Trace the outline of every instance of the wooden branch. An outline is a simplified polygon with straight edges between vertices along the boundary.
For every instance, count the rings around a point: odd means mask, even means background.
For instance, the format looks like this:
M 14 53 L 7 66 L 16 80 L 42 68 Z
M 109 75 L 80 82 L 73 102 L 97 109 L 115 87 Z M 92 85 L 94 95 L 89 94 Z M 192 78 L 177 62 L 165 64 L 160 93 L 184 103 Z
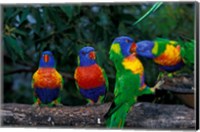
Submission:
M 45 107 L 37 107 L 35 108 L 30 105 L 20 104 L 3 104 L 1 112 L 2 118 L 2 125 L 5 126 L 54 126 L 61 127 L 59 126 L 68 127 L 79 127 L 96 128 L 98 127 L 105 128 L 105 121 L 103 118 L 104 115 L 110 107 L 110 102 L 105 104 L 92 106 L 73 106 L 51 107 L 53 108 Z M 153 129 L 157 128 L 161 129 L 166 128 L 170 129 L 177 128 L 181 128 L 194 129 L 195 127 L 194 109 L 189 108 L 183 105 L 166 105 L 162 104 L 142 103 L 137 103 L 134 107 L 129 113 L 126 121 L 125 128 L 153 128 Z

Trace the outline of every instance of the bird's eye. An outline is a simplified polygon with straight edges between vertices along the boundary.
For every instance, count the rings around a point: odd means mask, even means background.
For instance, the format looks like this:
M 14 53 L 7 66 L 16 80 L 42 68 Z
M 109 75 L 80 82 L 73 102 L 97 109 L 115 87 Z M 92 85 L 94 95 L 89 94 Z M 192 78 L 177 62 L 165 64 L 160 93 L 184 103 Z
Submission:
M 125 41 L 126 43 L 130 43 L 130 40 L 126 39 Z

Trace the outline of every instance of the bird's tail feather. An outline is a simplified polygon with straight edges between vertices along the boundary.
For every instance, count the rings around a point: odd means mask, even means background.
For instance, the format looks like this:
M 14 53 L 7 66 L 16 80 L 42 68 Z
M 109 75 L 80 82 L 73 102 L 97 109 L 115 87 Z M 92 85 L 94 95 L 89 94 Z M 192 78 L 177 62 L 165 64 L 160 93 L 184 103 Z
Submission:
M 120 105 L 117 106 L 113 103 L 111 106 L 111 107 L 108 112 L 104 117 L 106 118 L 106 124 L 108 128 L 123 128 L 123 126 L 124 126 L 127 114 L 130 108 L 130 104 L 129 106 L 127 103 Z

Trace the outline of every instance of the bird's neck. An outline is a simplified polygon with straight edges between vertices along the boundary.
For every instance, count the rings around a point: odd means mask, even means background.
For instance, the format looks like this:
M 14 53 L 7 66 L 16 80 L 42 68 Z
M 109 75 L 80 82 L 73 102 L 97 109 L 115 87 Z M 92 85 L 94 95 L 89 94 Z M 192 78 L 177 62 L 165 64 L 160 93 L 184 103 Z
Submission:
M 80 66 L 90 66 L 96 64 L 95 60 L 91 60 L 93 61 L 80 61 Z

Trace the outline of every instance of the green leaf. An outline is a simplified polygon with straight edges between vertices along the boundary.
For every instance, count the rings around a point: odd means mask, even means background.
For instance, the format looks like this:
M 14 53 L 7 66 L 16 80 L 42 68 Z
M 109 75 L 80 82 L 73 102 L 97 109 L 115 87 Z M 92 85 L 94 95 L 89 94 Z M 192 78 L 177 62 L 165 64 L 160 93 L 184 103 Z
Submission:
M 42 25 L 43 19 L 42 21 L 41 15 L 39 11 L 39 9 L 33 9 L 32 12 L 33 17 L 36 19 L 36 24 L 35 29 L 36 33 L 40 35 L 40 33 Z
M 9 55 L 10 53 L 13 60 L 14 61 L 18 58 L 16 57 L 21 57 L 19 58 L 24 59 L 24 56 L 22 48 L 19 46 L 17 40 L 13 38 L 10 36 L 4 36 L 4 43 L 7 49 L 8 49 L 7 53 L 8 52 Z
M 18 29 L 14 29 L 13 32 L 20 35 L 25 36 L 27 36 L 27 33 L 24 31 Z
M 43 14 L 42 18 L 44 25 L 47 25 L 48 19 L 49 18 L 48 15 L 48 7 L 43 7 Z
M 5 8 L 4 11 L 3 15 L 4 13 L 4 21 L 7 21 L 12 14 L 14 13 L 15 9 L 16 8 Z
M 13 18 L 21 12 L 21 9 L 17 9 L 14 11 L 12 10 L 7 12 L 9 13 L 6 15 L 8 17 L 4 20 L 6 24 Z M 6 9 L 9 10 L 11 8 Z
M 118 30 L 119 34 L 126 34 L 126 28 L 124 23 L 122 22 L 121 21 L 118 27 Z
M 152 7 L 153 8 L 151 8 L 141 17 L 135 22 L 132 24 L 134 25 L 138 24 L 140 22 L 152 13 L 156 11 L 163 3 L 164 2 L 159 2 L 155 3 Z
M 63 25 L 66 25 L 63 19 L 58 15 L 55 14 L 57 14 L 57 10 L 54 8 L 47 8 L 46 10 L 48 14 L 50 19 L 52 19 L 55 24 L 55 28 L 56 27 L 58 31 L 63 31 L 65 29 Z
M 22 10 L 22 13 L 20 19 L 20 23 L 18 24 L 22 24 L 27 18 L 27 16 L 30 12 L 29 8 L 26 8 Z
M 97 23 L 101 26 L 107 26 L 109 23 L 109 18 L 107 14 L 103 12 L 99 13 L 99 21 Z
M 70 5 L 63 5 L 65 6 L 60 6 L 60 8 L 66 15 L 69 19 L 71 19 L 73 15 L 74 11 L 74 6 Z

